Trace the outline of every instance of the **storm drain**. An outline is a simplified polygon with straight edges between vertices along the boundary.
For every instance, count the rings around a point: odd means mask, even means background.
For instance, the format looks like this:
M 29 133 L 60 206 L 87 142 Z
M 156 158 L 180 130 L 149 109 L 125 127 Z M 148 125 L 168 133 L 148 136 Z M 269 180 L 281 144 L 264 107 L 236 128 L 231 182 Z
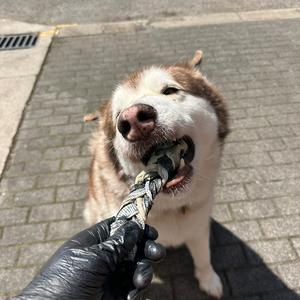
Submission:
M 34 47 L 36 45 L 38 38 L 38 33 L 25 33 L 27 34 L 22 34 L 4 35 L 0 35 L 0 51 L 6 50 L 10 50 L 23 49 Z

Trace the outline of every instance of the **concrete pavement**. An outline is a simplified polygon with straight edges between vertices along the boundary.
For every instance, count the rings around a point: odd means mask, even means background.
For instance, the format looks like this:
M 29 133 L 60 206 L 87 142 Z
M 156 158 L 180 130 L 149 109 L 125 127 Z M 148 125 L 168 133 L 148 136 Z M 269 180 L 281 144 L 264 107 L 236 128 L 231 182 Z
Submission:
M 232 134 L 227 140 L 215 197 L 214 218 L 212 225 L 212 261 L 225 283 L 225 300 L 300 300 L 300 252 L 299 157 L 300 151 L 300 89 L 299 85 L 300 69 L 300 17 L 289 19 L 240 21 L 231 23 L 179 26 L 154 26 L 144 25 L 123 30 L 116 26 L 106 31 L 96 32 L 100 28 L 74 27 L 62 29 L 60 34 L 53 39 L 52 45 L 30 100 L 27 104 L 1 183 L 0 214 L 0 300 L 16 294 L 30 279 L 63 241 L 85 226 L 82 220 L 82 208 L 86 193 L 87 170 L 90 159 L 87 143 L 95 124 L 82 124 L 82 116 L 87 112 L 93 111 L 101 101 L 108 98 L 113 87 L 125 74 L 145 65 L 156 63 L 170 63 L 192 55 L 195 49 L 203 49 L 205 58 L 201 69 L 206 76 L 217 85 L 227 99 L 231 115 Z M 187 250 L 183 247 L 168 252 L 165 262 L 156 267 L 156 279 L 144 299 L 208 299 L 199 290 L 193 274 L 192 260 Z

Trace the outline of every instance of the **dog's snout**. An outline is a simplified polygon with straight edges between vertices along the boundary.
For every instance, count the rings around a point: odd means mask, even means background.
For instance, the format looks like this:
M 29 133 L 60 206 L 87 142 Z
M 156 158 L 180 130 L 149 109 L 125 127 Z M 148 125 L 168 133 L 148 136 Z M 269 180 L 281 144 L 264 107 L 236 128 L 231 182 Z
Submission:
M 136 104 L 122 111 L 118 119 L 117 125 L 118 131 L 122 134 L 124 138 L 131 142 L 135 142 L 140 140 L 144 140 L 148 138 L 154 129 L 156 125 L 157 113 L 154 107 L 144 104 Z

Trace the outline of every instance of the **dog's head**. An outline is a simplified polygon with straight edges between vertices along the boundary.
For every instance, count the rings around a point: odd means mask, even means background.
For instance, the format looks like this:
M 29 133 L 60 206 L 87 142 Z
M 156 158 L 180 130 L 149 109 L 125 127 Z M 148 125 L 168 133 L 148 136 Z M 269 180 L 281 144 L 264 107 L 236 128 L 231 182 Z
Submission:
M 201 74 L 195 66 L 200 63 L 202 56 L 202 51 L 197 51 L 193 59 L 187 63 L 165 66 L 152 66 L 135 73 L 130 76 L 116 88 L 110 101 L 104 105 L 100 111 L 100 127 L 106 134 L 109 144 L 108 149 L 113 152 L 113 156 L 117 163 L 126 175 L 134 178 L 143 168 L 142 160 L 152 147 L 159 143 L 184 138 L 189 145 L 189 149 L 176 176 L 168 182 L 166 188 L 168 192 L 180 191 L 193 177 L 201 161 L 209 159 L 214 153 L 215 147 L 219 148 L 228 131 L 227 124 L 227 114 L 223 99 Z

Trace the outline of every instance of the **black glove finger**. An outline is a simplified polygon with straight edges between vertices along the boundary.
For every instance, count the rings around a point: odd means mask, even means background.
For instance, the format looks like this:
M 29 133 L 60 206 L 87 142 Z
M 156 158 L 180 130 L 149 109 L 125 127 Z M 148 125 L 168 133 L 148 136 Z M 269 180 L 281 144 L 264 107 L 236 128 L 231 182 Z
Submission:
M 137 264 L 133 277 L 133 283 L 136 288 L 140 290 L 144 289 L 145 288 L 151 283 L 153 276 L 154 271 L 150 261 L 146 259 L 142 259 L 141 261 L 137 262 Z
M 80 232 L 67 241 L 65 244 L 66 247 L 74 247 L 74 248 L 78 247 L 82 248 L 83 247 L 89 247 L 93 245 L 98 244 L 105 240 L 109 237 L 110 233 L 110 225 L 114 222 L 115 218 L 116 217 L 112 217 L 104 220 Z
M 124 258 L 128 257 L 129 254 L 134 247 L 140 239 L 141 235 L 143 234 L 143 230 L 138 226 L 136 222 L 132 221 L 128 221 L 126 224 L 121 227 L 111 236 L 105 241 L 97 245 L 90 246 L 88 250 L 95 253 L 102 259 L 103 263 L 107 265 L 107 269 L 114 270 L 118 264 L 122 262 Z
M 141 294 L 144 290 L 137 289 L 133 289 L 135 290 L 130 291 L 127 296 L 127 300 L 137 300 Z
M 145 242 L 144 253 L 145 257 L 149 259 L 154 262 L 158 262 L 164 259 L 166 255 L 166 249 L 162 245 L 151 240 L 149 240 Z
M 146 224 L 145 226 L 144 233 L 144 239 L 146 240 L 150 239 L 151 240 L 156 240 L 158 238 L 158 234 L 157 230 L 153 227 L 151 226 Z

